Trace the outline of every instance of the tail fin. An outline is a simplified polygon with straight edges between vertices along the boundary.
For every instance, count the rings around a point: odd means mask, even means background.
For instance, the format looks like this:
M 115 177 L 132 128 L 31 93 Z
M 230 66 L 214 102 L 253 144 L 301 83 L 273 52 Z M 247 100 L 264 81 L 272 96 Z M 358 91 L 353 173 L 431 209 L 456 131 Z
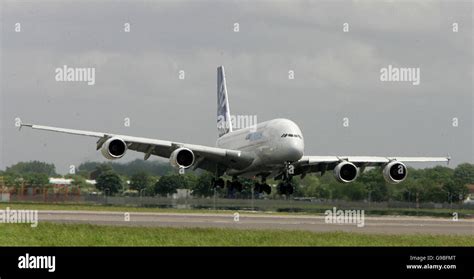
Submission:
M 223 65 L 217 68 L 217 120 L 218 136 L 220 137 L 225 134 L 232 131 L 232 126 L 230 114 L 229 104 L 226 85 L 225 74 Z

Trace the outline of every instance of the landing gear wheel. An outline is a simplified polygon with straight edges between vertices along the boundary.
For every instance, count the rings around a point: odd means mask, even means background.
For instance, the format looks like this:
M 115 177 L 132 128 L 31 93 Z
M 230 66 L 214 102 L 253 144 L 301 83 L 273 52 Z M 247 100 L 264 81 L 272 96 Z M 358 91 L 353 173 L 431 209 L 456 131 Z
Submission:
M 292 184 L 287 182 L 283 182 L 278 184 L 278 190 L 279 194 L 284 195 L 289 195 L 293 194 L 294 190 Z
M 220 188 L 224 188 L 225 184 L 225 181 L 221 178 L 217 178 L 219 179 L 213 179 L 212 182 L 213 187 L 215 188 L 219 187 Z
M 237 192 L 241 192 L 243 187 L 242 188 L 242 184 L 238 181 L 230 181 L 228 185 L 231 185 L 228 187 L 232 190 L 236 190 Z
M 271 192 L 271 187 L 267 184 L 263 184 L 262 187 L 263 192 L 265 192 L 268 196 Z
M 284 184 L 285 183 L 279 183 L 277 186 L 278 193 L 281 195 L 284 195 L 286 191 L 284 190 L 286 190 Z
M 259 183 L 255 183 L 254 190 L 254 192 L 259 193 L 259 194 L 262 193 L 263 189 L 262 186 L 263 185 Z

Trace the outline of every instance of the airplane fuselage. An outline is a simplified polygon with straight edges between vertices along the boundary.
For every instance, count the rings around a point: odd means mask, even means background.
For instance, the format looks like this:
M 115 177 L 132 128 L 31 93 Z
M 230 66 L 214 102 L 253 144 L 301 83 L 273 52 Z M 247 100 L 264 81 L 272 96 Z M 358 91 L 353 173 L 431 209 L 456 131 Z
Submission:
M 302 133 L 299 127 L 293 121 L 286 119 L 275 119 L 260 123 L 254 126 L 230 132 L 219 138 L 216 143 L 216 147 L 239 150 L 255 158 L 251 164 L 243 169 L 229 169 L 226 174 L 233 175 L 251 176 L 263 171 L 273 172 L 278 170 L 284 166 L 285 162 L 293 162 L 298 160 L 303 156 L 304 150 L 304 141 Z

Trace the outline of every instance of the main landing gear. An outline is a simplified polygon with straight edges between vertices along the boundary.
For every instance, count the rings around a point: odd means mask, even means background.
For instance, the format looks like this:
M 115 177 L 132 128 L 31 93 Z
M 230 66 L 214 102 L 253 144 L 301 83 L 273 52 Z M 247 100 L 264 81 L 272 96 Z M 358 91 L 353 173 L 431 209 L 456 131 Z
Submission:
M 225 184 L 226 184 L 224 179 L 220 178 L 215 179 L 214 177 L 212 180 L 212 187 L 215 188 L 224 188 Z
M 291 182 L 294 172 L 293 168 L 290 162 L 286 162 L 284 166 L 281 175 L 276 179 L 281 179 L 281 182 L 277 186 L 278 193 L 281 195 L 289 196 L 294 193 L 294 188 Z M 212 188 L 221 188 L 227 187 L 231 195 L 236 192 L 242 192 L 243 188 L 244 188 L 238 177 L 234 176 L 231 180 L 224 180 L 223 178 L 219 177 L 212 179 Z M 270 194 L 272 190 L 271 186 L 266 183 L 266 179 L 269 174 L 262 174 L 257 175 L 260 179 L 255 182 L 253 187 L 254 193 L 261 194 L 263 193 Z
M 256 182 L 254 185 L 254 192 L 261 194 L 263 192 L 267 193 L 265 194 L 270 194 L 271 192 L 271 188 L 265 181 L 265 179 L 262 179 L 262 183 L 260 183 Z
M 243 190 L 243 186 L 241 182 L 239 181 L 237 177 L 233 177 L 233 179 L 231 180 L 225 180 L 222 178 L 213 179 L 212 182 L 212 187 L 215 188 L 221 188 L 221 189 L 227 186 L 230 192 L 240 192 Z M 271 192 L 271 188 L 266 182 L 266 178 L 262 177 L 261 183 L 257 182 L 255 182 L 254 187 L 254 192 L 259 194 L 263 193 L 270 194 Z
M 234 190 L 238 192 L 241 192 L 243 188 L 242 184 L 240 183 L 236 177 L 235 177 L 231 180 L 225 180 L 222 178 L 212 179 L 212 187 L 215 188 L 224 188 L 226 185 L 230 191 L 233 192 Z

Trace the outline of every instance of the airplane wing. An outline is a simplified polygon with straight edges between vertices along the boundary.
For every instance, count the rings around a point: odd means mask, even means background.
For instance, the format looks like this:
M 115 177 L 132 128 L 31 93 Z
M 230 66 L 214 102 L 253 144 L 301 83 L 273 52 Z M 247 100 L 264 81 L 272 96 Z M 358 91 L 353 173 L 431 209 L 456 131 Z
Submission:
M 383 166 L 391 161 L 410 162 L 449 162 L 451 158 L 449 156 L 443 157 L 390 157 L 368 156 L 303 156 L 301 159 L 293 163 L 295 174 L 301 174 L 311 172 L 321 172 L 323 173 L 328 170 L 333 170 L 337 164 L 343 161 L 347 161 L 352 163 L 358 167 L 361 168 L 377 166 Z
M 108 133 L 69 129 L 31 124 L 20 123 L 20 127 L 29 127 L 34 129 L 69 134 L 93 137 L 98 138 L 97 145 L 97 150 L 101 148 L 104 143 L 109 139 L 113 137 L 119 138 L 126 143 L 127 149 L 145 153 L 144 158 L 146 160 L 152 155 L 169 158 L 172 152 L 178 148 L 183 147 L 190 149 L 196 157 L 196 162 L 192 169 L 200 168 L 216 172 L 223 173 L 228 168 L 250 164 L 254 159 L 252 155 L 242 151 L 213 147 L 162 140 L 137 137 Z

